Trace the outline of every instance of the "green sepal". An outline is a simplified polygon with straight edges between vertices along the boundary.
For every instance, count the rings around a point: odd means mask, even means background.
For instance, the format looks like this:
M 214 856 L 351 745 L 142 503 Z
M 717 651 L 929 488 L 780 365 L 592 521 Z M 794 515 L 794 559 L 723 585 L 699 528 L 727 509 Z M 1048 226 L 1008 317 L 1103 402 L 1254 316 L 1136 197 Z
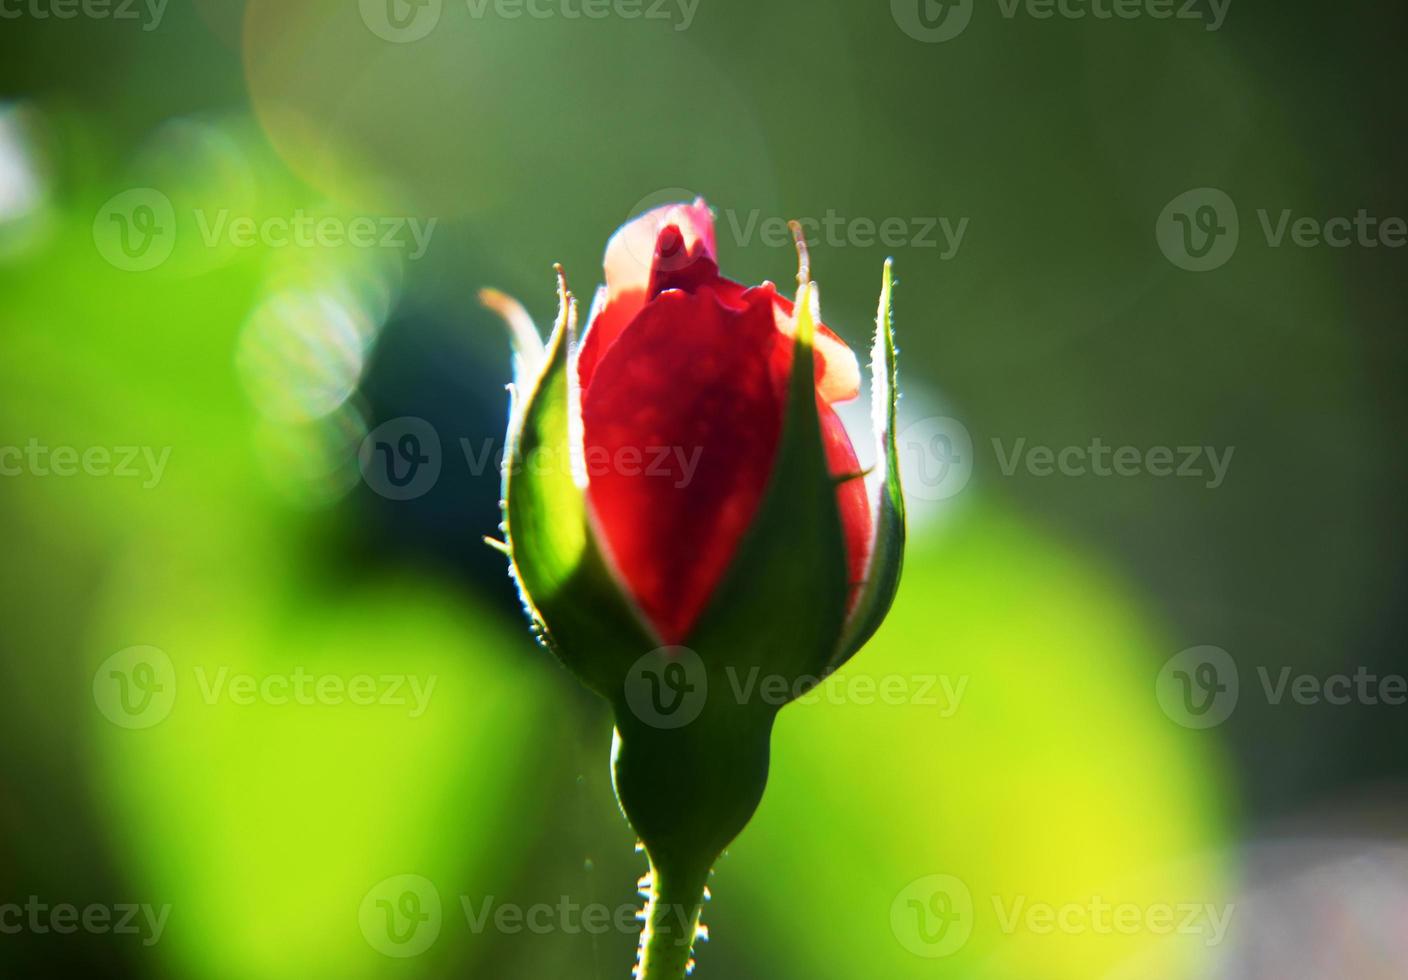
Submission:
M 503 514 L 511 570 L 525 608 L 546 644 L 571 671 L 595 691 L 614 701 L 627 668 L 641 655 L 659 645 L 616 582 L 600 550 L 590 524 L 585 493 L 573 471 L 577 401 L 574 357 L 575 302 L 560 284 L 560 312 L 544 354 L 536 359 L 516 350 L 515 366 L 538 365 L 536 378 L 515 380 L 503 482 Z
M 831 666 L 834 671 L 852 657 L 875 633 L 891 607 L 900 581 L 906 535 L 905 509 L 898 463 L 896 424 L 898 396 L 896 350 L 894 340 L 892 306 L 893 279 L 892 260 L 887 259 L 884 267 L 871 360 L 872 416 L 877 446 L 877 464 L 871 479 L 875 482 L 872 492 L 876 499 L 874 545 L 868 562 L 866 575 L 845 633 Z
M 798 292 L 792 364 L 778 449 L 769 483 L 757 512 L 734 557 L 686 645 L 699 652 L 712 671 L 761 669 L 762 675 L 779 675 L 791 681 L 823 674 L 843 629 L 848 589 L 846 552 L 834 480 L 829 471 L 817 407 L 814 369 L 815 283 L 805 283 Z

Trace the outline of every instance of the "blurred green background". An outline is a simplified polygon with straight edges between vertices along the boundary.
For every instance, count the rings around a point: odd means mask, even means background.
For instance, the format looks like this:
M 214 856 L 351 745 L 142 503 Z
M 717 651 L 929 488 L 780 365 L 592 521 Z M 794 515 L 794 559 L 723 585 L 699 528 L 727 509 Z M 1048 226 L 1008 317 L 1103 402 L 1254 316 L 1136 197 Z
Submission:
M 0 975 L 140 978 L 626 977 L 635 925 L 584 928 L 580 908 L 629 909 L 644 864 L 610 794 L 608 711 L 531 642 L 499 555 L 480 542 L 494 531 L 509 360 L 503 328 L 474 298 L 484 285 L 518 295 L 542 325 L 553 315 L 553 261 L 589 297 L 612 229 L 642 208 L 699 193 L 716 208 L 723 271 L 743 281 L 788 281 L 796 262 L 777 220 L 808 218 L 826 321 L 860 350 L 867 346 L 884 257 L 894 255 L 913 532 L 905 579 L 891 619 L 844 673 L 854 685 L 781 714 L 768 797 L 716 872 L 699 977 L 1401 977 L 1406 969 L 1405 707 L 1358 694 L 1345 705 L 1275 694 L 1262 677 L 1402 676 L 1404 253 L 1384 236 L 1339 247 L 1274 235 L 1281 218 L 1408 217 L 1399 36 L 1377 4 L 1244 3 L 1160 19 L 1158 3 L 1065 5 L 610 0 L 585 17 L 579 0 L 514 5 L 474 0 L 175 0 L 96 8 L 49 0 L 2 0 L 0 32 Z M 1003 466 L 1017 446 L 1086 447 L 1231 450 L 1221 481 L 1138 470 L 1124 477 Z M 436 433 L 438 478 L 405 494 L 358 467 L 368 433 L 409 417 Z M 1180 711 L 1170 658 L 1203 646 L 1224 649 L 1241 688 L 1215 725 Z M 1239 220 L 1235 250 L 1192 272 L 1165 206 L 1193 190 L 1192 227 L 1208 214 L 1206 187 L 1224 191 Z M 231 677 L 291 679 L 296 672 L 340 684 L 399 677 L 401 704 L 237 695 Z M 410 946 L 386 941 L 398 900 L 413 892 L 428 918 Z M 879 704 L 854 682 L 897 679 L 905 696 Z M 1100 925 L 1099 902 L 1135 909 L 1129 929 Z M 52 917 L 59 905 L 107 910 L 75 926 Z M 294 242 L 281 227 L 303 214 L 324 230 Z M 506 907 L 530 915 L 521 929 L 478 913 Z M 1190 910 L 1191 929 L 1161 927 L 1164 909 Z M 951 455 L 925 459 L 938 433 Z

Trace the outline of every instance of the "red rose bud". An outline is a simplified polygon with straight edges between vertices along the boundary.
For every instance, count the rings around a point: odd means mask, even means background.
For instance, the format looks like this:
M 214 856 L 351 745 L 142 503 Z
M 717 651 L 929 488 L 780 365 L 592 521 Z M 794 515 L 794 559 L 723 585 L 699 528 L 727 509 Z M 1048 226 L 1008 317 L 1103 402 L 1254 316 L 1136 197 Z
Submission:
M 802 243 L 797 301 L 781 296 L 771 282 L 748 288 L 719 274 L 712 215 L 703 201 L 654 209 L 620 228 L 606 246 L 605 279 L 579 342 L 576 305 L 559 271 L 560 316 L 545 348 L 521 306 L 494 292 L 484 300 L 510 322 L 515 346 L 515 377 L 504 485 L 506 548 L 526 609 L 545 642 L 581 679 L 613 704 L 617 725 L 613 767 L 618 799 L 649 854 L 654 880 L 638 972 L 649 978 L 681 976 L 690 955 L 699 904 L 712 863 L 753 814 L 764 787 L 776 698 L 738 697 L 746 677 L 783 678 L 793 694 L 839 667 L 879 627 L 898 585 L 905 521 L 894 447 L 895 379 L 890 266 L 885 269 L 872 362 L 873 411 L 879 463 L 866 481 L 834 404 L 857 397 L 860 379 L 856 359 L 844 342 L 821 322 Z

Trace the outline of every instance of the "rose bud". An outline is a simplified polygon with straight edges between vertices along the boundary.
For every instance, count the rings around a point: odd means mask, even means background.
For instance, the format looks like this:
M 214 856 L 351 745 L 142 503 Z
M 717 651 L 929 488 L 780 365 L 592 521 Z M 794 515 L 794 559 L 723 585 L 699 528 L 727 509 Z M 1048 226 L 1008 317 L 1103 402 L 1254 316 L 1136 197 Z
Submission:
M 873 417 L 879 463 L 867 480 L 833 404 L 857 397 L 860 379 L 856 357 L 822 322 L 801 236 L 799 286 L 794 303 L 768 283 L 749 288 L 719 275 L 712 214 L 698 201 L 655 209 L 619 228 L 606 247 L 605 274 L 582 337 L 576 335 L 577 308 L 559 269 L 559 316 L 546 346 L 521 307 L 499 293 L 485 292 L 485 303 L 508 319 L 514 340 L 515 372 L 504 478 L 504 546 L 526 610 L 542 639 L 580 679 L 612 704 L 616 723 L 612 771 L 617 795 L 651 862 L 651 875 L 638 975 L 650 980 L 685 975 L 707 880 L 714 862 L 755 811 L 766 781 L 771 727 L 779 707 L 838 668 L 879 628 L 898 586 L 905 522 L 894 443 L 895 379 L 890 264 L 885 267 L 872 360 Z

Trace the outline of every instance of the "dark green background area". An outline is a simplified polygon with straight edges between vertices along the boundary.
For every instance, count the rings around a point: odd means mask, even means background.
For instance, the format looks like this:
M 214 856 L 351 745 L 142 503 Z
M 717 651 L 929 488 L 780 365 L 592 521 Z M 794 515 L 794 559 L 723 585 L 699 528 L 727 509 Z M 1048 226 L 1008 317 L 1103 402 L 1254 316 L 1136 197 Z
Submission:
M 1256 672 L 1403 674 L 1405 248 L 1271 246 L 1257 215 L 1408 217 L 1401 30 L 1382 5 L 1232 1 L 1220 31 L 1183 21 L 1036 19 L 978 0 L 968 29 L 942 44 L 909 37 L 884 3 L 702 0 L 687 31 L 661 21 L 474 18 L 452 0 L 429 37 L 392 45 L 369 33 L 353 0 L 172 0 L 156 30 L 114 21 L 0 19 L 0 119 L 24 119 L 24 149 L 46 192 L 33 227 L 0 227 L 0 445 L 172 446 L 160 486 L 82 477 L 0 476 L 0 902 L 169 902 L 172 924 L 154 947 L 129 936 L 0 934 L 0 974 L 138 977 L 625 977 L 632 935 L 471 933 L 457 897 L 629 904 L 643 866 L 609 791 L 607 712 L 530 640 L 500 557 L 480 542 L 497 531 L 497 474 L 466 472 L 455 442 L 501 439 L 510 363 L 502 327 L 474 298 L 487 285 L 519 297 L 543 327 L 554 311 L 553 261 L 587 302 L 608 235 L 634 211 L 689 190 L 717 209 L 721 266 L 734 279 L 791 284 L 793 248 L 735 230 L 791 218 L 968 222 L 960 248 L 813 240 L 811 257 L 828 325 L 867 351 L 884 258 L 894 256 L 904 421 L 948 415 L 972 434 L 971 482 L 949 501 L 917 503 L 910 567 L 894 614 L 852 673 L 968 676 L 968 698 L 949 719 L 912 705 L 804 704 L 783 712 L 769 796 L 718 872 L 698 977 L 1092 977 L 1143 961 L 1152 977 L 1213 975 L 1148 937 L 1012 935 L 992 923 L 989 892 L 1060 903 L 1092 894 L 1237 902 L 1269 840 L 1372 840 L 1390 849 L 1401 835 L 1407 706 L 1269 704 Z M 427 419 L 446 446 L 445 473 L 429 494 L 398 503 L 354 479 L 332 484 L 274 451 L 241 360 L 253 311 L 281 283 L 316 283 L 321 261 L 371 287 L 390 262 L 390 300 L 350 402 L 367 428 L 404 415 Z M 107 656 L 138 643 L 163 648 L 181 668 L 436 674 L 438 700 L 418 720 L 373 709 L 209 705 L 187 684 L 170 719 L 147 731 L 120 730 L 94 710 L 93 673 Z M 423 259 L 277 248 L 209 249 L 186 222 L 172 260 L 152 272 L 127 273 L 104 262 L 91 230 L 103 202 L 131 187 L 157 187 L 183 209 L 415 216 L 438 223 Z M 992 442 L 1063 447 L 1233 446 L 1226 480 L 1005 474 Z M 442 938 L 419 958 L 383 958 L 358 931 L 357 904 L 376 881 L 407 872 L 434 879 L 447 905 Z M 911 880 L 956 874 L 981 898 L 972 941 L 950 959 L 915 957 L 891 926 L 891 901 Z M 1228 650 L 1242 677 L 1237 711 L 1210 732 L 1182 728 L 1161 712 L 1154 684 L 1169 657 L 1202 644 Z M 1170 200 L 1208 186 L 1237 203 L 1241 242 L 1224 266 L 1189 273 L 1161 253 L 1154 226 Z M 259 377 L 296 390 L 318 366 L 281 364 L 275 343 Z M 328 468 L 355 475 L 356 440 L 334 446 Z M 1288 875 L 1320 852 L 1270 865 Z

